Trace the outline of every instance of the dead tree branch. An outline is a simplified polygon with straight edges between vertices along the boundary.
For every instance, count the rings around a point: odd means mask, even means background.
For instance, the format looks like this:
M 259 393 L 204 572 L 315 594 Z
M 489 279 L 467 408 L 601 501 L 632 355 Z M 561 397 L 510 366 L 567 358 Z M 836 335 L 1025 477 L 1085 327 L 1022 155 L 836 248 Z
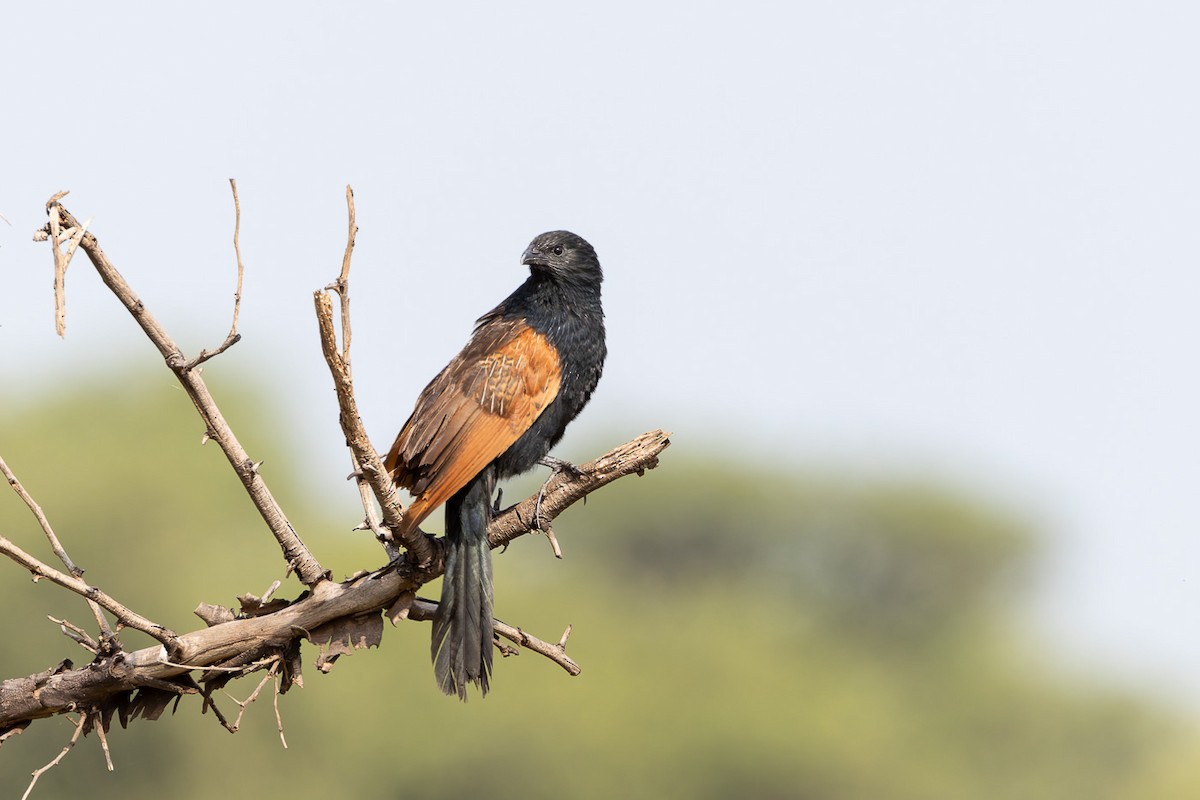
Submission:
M 59 540 L 40 506 L 25 489 L 4 460 L 0 457 L 0 472 L 32 513 L 49 541 L 52 550 L 64 565 L 72 577 L 81 579 L 85 571 L 76 565 L 70 558 Z M 102 642 L 99 646 L 115 646 L 112 641 L 114 634 L 96 601 L 89 598 L 85 598 L 101 632 Z
M 114 634 L 100 610 L 101 606 L 110 611 L 124 625 L 147 633 L 168 647 L 172 647 L 175 635 L 172 631 L 137 614 L 102 591 L 82 580 L 83 570 L 70 559 L 39 505 L 25 489 L 7 463 L 0 457 L 0 472 L 32 513 L 49 541 L 52 549 L 71 573 L 69 574 L 56 570 L 28 553 L 5 537 L 0 535 L 0 553 L 30 571 L 35 580 L 46 579 L 79 595 L 87 601 L 97 621 L 103 641 L 94 645 L 101 651 L 115 645 L 113 641 Z
M 50 567 L 23 550 L 5 537 L 0 537 L 0 552 L 26 569 L 38 579 L 46 579 L 83 597 L 98 604 L 115 615 L 120 621 L 128 627 L 143 631 L 169 647 L 175 645 L 175 636 L 172 631 L 135 613 L 98 588 L 91 586 L 83 580 Z
M 82 231 L 79 243 L 104 282 L 126 308 L 161 354 L 193 403 L 205 424 L 207 437 L 217 442 L 233 467 L 255 506 L 280 545 L 289 566 L 306 586 L 312 586 L 326 578 L 325 571 L 298 536 L 258 471 L 258 464 L 249 457 L 225 419 L 201 376 L 107 257 L 94 234 L 85 232 L 74 217 L 59 202 L 58 195 L 47 204 L 50 221 L 48 228 L 56 254 L 56 271 L 59 257 L 54 232 L 59 229 Z
M 349 270 L 357 231 L 352 190 L 347 186 L 347 199 L 349 218 L 349 231 L 340 274 L 336 281 L 314 295 L 322 351 L 331 372 L 340 409 L 339 420 L 351 453 L 368 523 L 377 537 L 387 545 L 392 542 L 390 532 L 385 533 L 372 522 L 372 510 L 363 481 L 369 486 L 379 504 L 388 528 L 398 528 L 403 510 L 396 491 L 379 455 L 370 442 L 355 402 L 350 364 Z M 435 548 L 431 539 L 417 529 L 402 543 L 417 564 L 427 564 L 435 557 Z M 342 335 L 342 349 L 338 349 L 330 290 L 339 295 Z M 389 551 L 389 558 L 395 558 L 396 552 Z
M 237 330 L 242 294 L 244 271 L 239 242 L 240 226 L 240 203 L 237 191 L 236 180 L 231 178 L 230 182 L 235 210 L 235 223 L 233 241 L 237 265 L 237 281 L 231 327 L 229 332 L 222 344 L 212 351 L 205 349 L 193 359 L 186 364 L 185 368 L 191 370 L 208 360 L 224 352 L 239 341 L 241 337 Z
M 582 674 L 579 665 L 567 656 L 565 650 L 566 642 L 571 632 L 571 626 L 567 627 L 559 642 L 552 644 L 537 638 L 518 628 L 498 620 L 493 620 L 494 630 L 496 634 L 515 643 L 520 647 L 544 656 L 560 666 L 572 677 Z M 433 621 L 438 604 L 429 600 L 415 599 L 411 604 L 408 611 L 408 618 L 421 621 Z M 505 655 L 518 655 L 520 650 L 508 648 L 501 648 Z M 497 648 L 502 646 L 497 641 Z
M 393 606 L 402 595 L 414 593 L 426 582 L 441 574 L 443 564 L 437 559 L 425 570 L 416 570 L 404 561 L 342 582 L 322 581 L 301 598 L 270 614 L 237 618 L 176 637 L 179 655 L 171 660 L 187 667 L 167 665 L 161 646 L 101 658 L 79 669 L 69 668 L 0 682 L 0 734 L 27 721 L 90 706 L 115 707 L 124 714 L 137 703 L 136 689 L 173 687 L 176 692 L 189 691 L 173 683 L 190 668 L 227 667 L 236 661 L 247 664 L 247 655 L 284 651 L 321 626 L 379 613 Z M 556 481 L 543 500 L 543 517 L 551 518 L 585 495 L 576 484 L 585 483 L 591 492 L 628 474 L 639 474 L 657 465 L 659 455 L 670 443 L 666 432 L 650 431 L 579 467 L 582 476 L 564 483 Z M 530 531 L 532 526 L 517 519 L 519 509 L 533 509 L 534 495 L 491 524 L 488 540 L 499 547 Z M 532 523 L 531 514 L 522 517 Z
M 77 723 L 74 731 L 68 743 L 56 757 L 42 767 L 33 772 L 31 780 L 22 796 L 21 800 L 27 799 L 41 776 L 61 762 L 75 746 L 84 730 L 85 725 L 88 720 L 88 713 L 83 711 Z
M 322 293 L 315 293 L 322 348 L 337 387 L 345 385 L 352 405 L 350 350 L 352 331 L 350 317 L 349 272 L 358 229 L 352 188 L 347 184 L 346 195 L 348 214 L 348 233 L 340 273 L 335 282 L 325 287 L 325 293 L 332 291 L 338 295 L 340 306 L 339 316 L 342 330 L 342 346 L 339 352 L 336 347 L 336 338 L 332 332 L 332 313 L 327 302 L 323 304 L 319 297 Z M 381 526 L 376 506 L 372 501 L 372 489 L 361 464 L 358 451 L 362 450 L 361 440 L 355 435 L 354 440 L 360 442 L 359 449 L 349 448 L 354 477 L 364 511 L 364 525 L 383 545 L 390 560 L 395 560 L 400 554 L 389 531 Z M 345 418 L 358 421 L 358 429 L 362 427 L 356 411 Z M 342 425 L 345 433 L 350 423 L 343 421 Z M 353 437 L 347 432 L 347 446 Z

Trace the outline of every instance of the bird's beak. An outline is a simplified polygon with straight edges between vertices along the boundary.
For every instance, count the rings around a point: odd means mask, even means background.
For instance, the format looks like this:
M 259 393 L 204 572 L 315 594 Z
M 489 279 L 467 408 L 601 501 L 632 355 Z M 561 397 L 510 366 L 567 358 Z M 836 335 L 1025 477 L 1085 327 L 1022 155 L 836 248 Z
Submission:
M 544 260 L 543 253 L 531 244 L 524 252 L 522 256 L 522 264 L 527 266 L 544 265 Z

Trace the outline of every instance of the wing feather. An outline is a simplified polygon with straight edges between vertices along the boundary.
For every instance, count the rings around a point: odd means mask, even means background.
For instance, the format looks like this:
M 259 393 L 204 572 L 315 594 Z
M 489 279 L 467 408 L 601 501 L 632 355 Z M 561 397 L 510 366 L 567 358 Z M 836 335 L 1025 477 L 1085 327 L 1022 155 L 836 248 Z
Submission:
M 410 489 L 415 498 L 404 517 L 411 530 L 519 439 L 554 399 L 560 387 L 561 369 L 557 352 L 547 339 L 520 320 L 507 323 L 485 319 L 467 346 L 422 392 L 412 415 L 398 435 L 385 461 L 397 485 Z

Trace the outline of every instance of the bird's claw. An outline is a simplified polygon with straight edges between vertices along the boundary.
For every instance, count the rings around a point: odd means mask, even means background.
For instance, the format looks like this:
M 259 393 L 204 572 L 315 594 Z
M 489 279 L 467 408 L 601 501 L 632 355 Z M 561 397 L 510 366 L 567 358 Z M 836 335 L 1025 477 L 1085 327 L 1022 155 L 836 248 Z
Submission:
M 540 464 L 553 470 L 551 477 L 561 472 L 567 472 L 574 478 L 578 478 L 582 477 L 584 473 L 580 468 L 568 461 L 548 455 L 539 460 Z
M 557 475 L 564 472 L 569 473 L 571 477 L 577 479 L 583 476 L 583 471 L 570 462 L 548 455 L 540 459 L 538 463 L 551 469 L 552 473 L 541 486 L 535 504 L 533 523 L 533 529 L 540 531 L 548 530 L 547 528 L 543 528 L 541 510 L 547 487 L 552 479 Z

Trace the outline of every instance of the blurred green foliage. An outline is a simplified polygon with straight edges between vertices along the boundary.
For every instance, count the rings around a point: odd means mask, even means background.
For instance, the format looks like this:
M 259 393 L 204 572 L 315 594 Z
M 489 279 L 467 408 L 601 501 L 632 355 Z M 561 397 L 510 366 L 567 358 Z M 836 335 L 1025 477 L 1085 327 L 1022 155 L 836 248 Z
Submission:
M 681 440 L 652 474 L 620 481 L 564 514 L 555 525 L 567 558 L 557 562 L 539 537 L 525 537 L 496 558 L 497 614 L 550 640 L 573 622 L 570 650 L 585 671 L 573 680 L 533 653 L 499 661 L 492 696 L 463 705 L 439 694 L 430 675 L 427 626 L 413 622 L 386 628 L 383 647 L 340 660 L 329 677 L 307 668 L 304 687 L 280 699 L 288 749 L 281 747 L 268 692 L 250 709 L 240 734 L 230 736 L 189 697 L 172 717 L 109 734 L 117 772 L 108 775 L 94 734 L 40 781 L 34 797 L 126 798 L 160 791 L 174 798 L 279 797 L 302 791 L 329 797 L 638 797 L 946 800 L 1005 798 L 1192 798 L 1200 795 L 1195 726 L 1136 696 L 1063 671 L 1009 611 L 1037 545 L 1018 517 L 933 486 L 865 482 L 692 457 Z M 231 603 L 240 592 L 260 592 L 281 573 L 281 557 L 216 446 L 198 447 L 202 430 L 185 396 L 164 376 L 130 370 L 49 393 L 38 402 L 0 410 L 0 451 L 43 507 L 88 578 L 143 614 L 183 631 L 200 626 L 189 612 L 200 601 Z M 317 493 L 301 482 L 301 463 L 268 396 L 237 380 L 210 377 L 223 408 L 306 541 L 336 574 L 378 566 L 383 557 L 367 536 L 347 533 L 360 516 L 348 485 Z M 69 656 L 81 665 L 88 656 L 61 636 L 46 614 L 87 624 L 87 611 L 78 598 L 2 564 L 9 577 L 0 583 L 0 677 L 30 674 Z M 0 790 L 18 797 L 32 770 L 56 755 L 71 733 L 69 719 L 39 720 L 0 751 Z M 52 558 L 30 515 L 12 494 L 0 498 L 0 531 L 45 559 Z M 257 683 L 253 678 L 230 687 L 241 698 Z M 135 632 L 123 634 L 130 648 L 150 643 Z

